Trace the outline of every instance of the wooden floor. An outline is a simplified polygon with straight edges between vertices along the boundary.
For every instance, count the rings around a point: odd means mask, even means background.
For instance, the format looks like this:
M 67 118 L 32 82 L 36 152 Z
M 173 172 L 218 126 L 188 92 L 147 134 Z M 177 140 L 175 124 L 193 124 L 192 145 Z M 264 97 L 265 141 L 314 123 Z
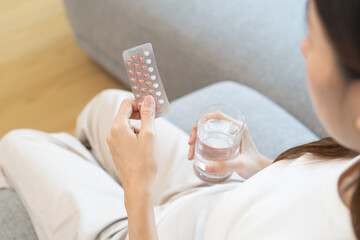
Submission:
M 74 42 L 69 24 L 66 17 L 62 1 L 58 0 L 33 0 L 29 1 L 19 0 L 0 0 L 0 137 L 10 130 L 18 128 L 33 128 L 48 132 L 64 131 L 73 134 L 77 115 L 89 100 L 97 93 L 104 89 L 111 88 L 118 88 L 125 89 L 122 85 L 96 65 Z

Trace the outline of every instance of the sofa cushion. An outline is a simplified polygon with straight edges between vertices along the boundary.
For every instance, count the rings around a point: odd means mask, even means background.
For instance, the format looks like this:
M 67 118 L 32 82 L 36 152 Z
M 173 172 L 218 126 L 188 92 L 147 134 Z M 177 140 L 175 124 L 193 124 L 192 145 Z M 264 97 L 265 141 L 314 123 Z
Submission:
M 172 110 L 171 114 L 164 117 L 188 133 L 190 133 L 192 128 L 196 121 L 201 110 L 210 104 L 219 103 L 228 103 L 238 108 L 244 115 L 249 129 L 254 141 L 260 152 L 273 159 L 284 151 L 292 147 L 305 143 L 317 140 L 317 136 L 289 113 L 272 101 L 258 92 L 246 86 L 230 81 L 219 82 L 185 96 L 176 100 L 171 103 Z
M 13 240 L 34 240 L 38 239 L 34 229 L 27 213 L 21 201 L 16 193 L 11 189 L 4 189 L 0 191 L 0 239 Z
M 86 51 L 99 63 L 127 86 L 128 82 L 121 54 L 123 50 L 148 41 L 153 44 L 158 65 L 167 94 L 171 100 L 175 99 L 211 83 L 229 79 L 245 84 L 257 90 L 268 97 L 291 113 L 313 131 L 322 136 L 327 135 L 313 112 L 306 88 L 304 61 L 300 51 L 300 44 L 306 33 L 306 0 L 229 0 L 225 1 L 213 0 L 201 1 L 185 0 L 179 1 L 159 0 L 155 1 L 142 0 L 122 1 L 102 0 L 65 0 L 67 13 L 78 43 Z

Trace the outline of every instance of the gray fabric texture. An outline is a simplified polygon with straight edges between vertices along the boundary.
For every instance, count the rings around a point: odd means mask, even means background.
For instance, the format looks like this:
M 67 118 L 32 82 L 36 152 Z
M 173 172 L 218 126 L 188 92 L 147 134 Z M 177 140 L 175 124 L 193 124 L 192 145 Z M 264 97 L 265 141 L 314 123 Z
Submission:
M 300 44 L 306 33 L 306 0 L 230 0 L 226 1 L 210 0 L 206 1 L 194 0 L 173 1 L 163 0 L 148 1 L 144 0 L 121 1 L 105 0 L 65 0 L 67 14 L 79 45 L 96 61 L 128 87 L 128 82 L 122 59 L 122 50 L 147 42 L 153 43 L 158 65 L 167 94 L 171 101 L 175 99 L 211 83 L 229 79 L 245 84 L 259 91 L 283 107 L 320 136 L 327 135 L 313 112 L 306 87 L 304 60 L 300 52 Z
M 217 103 L 228 103 L 238 108 L 245 117 L 250 133 L 259 151 L 265 155 L 273 159 L 281 153 L 290 148 L 305 143 L 318 140 L 318 137 L 299 121 L 286 111 L 266 97 L 254 90 L 246 86 L 230 81 L 226 81 L 214 84 L 183 97 L 176 100 L 171 103 L 172 110 L 171 114 L 164 117 L 172 122 L 189 134 L 193 126 L 198 118 L 200 111 L 209 105 Z
M 0 239 L 7 240 L 36 240 L 37 236 L 27 213 L 21 201 L 18 196 L 13 190 L 9 189 L 0 190 Z

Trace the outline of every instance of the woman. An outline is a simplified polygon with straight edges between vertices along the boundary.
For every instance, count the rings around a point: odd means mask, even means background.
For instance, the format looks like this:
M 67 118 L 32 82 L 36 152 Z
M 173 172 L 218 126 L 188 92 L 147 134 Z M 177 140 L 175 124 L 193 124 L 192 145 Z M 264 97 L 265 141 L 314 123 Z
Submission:
M 185 161 L 181 152 L 185 147 L 185 134 L 163 119 L 154 120 L 154 101 L 152 97 L 146 97 L 141 109 L 141 129 L 135 120 L 140 118 L 134 99 L 124 99 L 132 94 L 122 91 L 107 91 L 97 96 L 88 104 L 79 117 L 77 125 L 77 136 L 83 144 L 67 134 L 46 134 L 30 130 L 18 130 L 7 134 L 0 143 L 0 163 L 10 184 L 17 190 L 27 209 L 40 239 L 125 239 L 128 232 L 130 240 L 143 239 L 353 239 L 360 239 L 360 180 L 359 176 L 360 128 L 360 19 L 358 15 L 360 5 L 357 0 L 314 0 L 309 2 L 309 32 L 301 47 L 307 63 L 308 85 L 313 104 L 319 119 L 336 142 L 328 138 L 291 149 L 282 154 L 274 161 L 266 158 L 257 151 L 246 128 L 242 140 L 242 151 L 237 159 L 206 166 L 208 172 L 220 174 L 233 171 L 247 180 L 241 184 L 236 177 L 224 185 L 207 186 L 193 175 L 191 161 Z M 187 158 L 193 160 L 196 131 L 196 124 L 189 140 L 190 150 Z M 91 155 L 84 145 L 91 149 Z M 100 165 L 106 171 L 99 171 Z M 166 141 L 166 148 L 161 147 Z

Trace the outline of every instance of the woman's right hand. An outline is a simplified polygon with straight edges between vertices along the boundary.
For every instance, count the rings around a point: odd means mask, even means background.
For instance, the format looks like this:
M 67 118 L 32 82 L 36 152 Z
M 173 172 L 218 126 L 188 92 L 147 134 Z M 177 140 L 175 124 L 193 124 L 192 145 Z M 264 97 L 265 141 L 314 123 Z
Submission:
M 241 139 L 239 153 L 236 158 L 231 160 L 217 161 L 213 161 L 207 164 L 205 168 L 207 172 L 212 174 L 219 175 L 224 175 L 230 172 L 236 172 L 242 177 L 246 179 L 250 177 L 259 171 L 271 164 L 272 160 L 269 159 L 260 153 L 257 149 L 252 139 L 247 126 L 245 124 L 243 134 Z M 198 123 L 196 123 L 193 128 L 188 143 L 190 146 L 188 156 L 189 161 L 194 159 Z M 219 116 L 216 118 L 222 118 L 224 119 L 229 117 L 219 112 L 215 113 L 211 113 L 211 115 L 217 114 Z M 234 121 L 233 119 L 230 120 Z

